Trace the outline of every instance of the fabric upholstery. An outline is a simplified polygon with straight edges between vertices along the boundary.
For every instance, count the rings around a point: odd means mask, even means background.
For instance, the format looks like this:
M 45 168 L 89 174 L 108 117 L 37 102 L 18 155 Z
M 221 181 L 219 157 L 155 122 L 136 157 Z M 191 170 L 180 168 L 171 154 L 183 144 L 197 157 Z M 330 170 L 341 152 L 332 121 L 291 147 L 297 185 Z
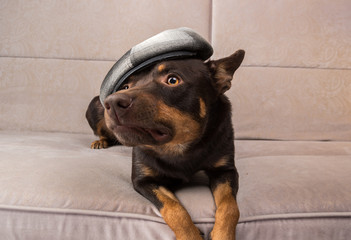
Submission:
M 243 67 L 238 69 L 234 77 L 231 88 L 227 94 L 231 99 L 233 107 L 233 117 L 237 139 L 245 138 L 313 140 L 350 140 L 351 122 L 351 71 L 339 70 L 264 68 Z M 0 129 L 15 129 L 39 131 L 58 131 L 82 133 L 91 133 L 84 116 L 88 104 L 92 97 L 98 95 L 102 80 L 115 62 L 54 60 L 36 59 L 0 58 L 1 77 L 0 98 Z
M 85 121 L 85 112 L 90 101 L 93 97 L 99 94 L 101 82 L 105 75 L 112 66 L 114 62 L 97 61 L 85 61 L 57 60 L 22 58 L 0 58 L 0 72 L 1 76 L 0 93 L 0 129 L 17 130 L 46 131 L 79 132 L 92 133 Z
M 245 67 L 238 69 L 234 76 L 232 87 L 227 94 L 230 98 L 233 106 L 233 120 L 237 139 L 264 139 L 287 140 L 320 140 L 351 141 L 351 70 L 323 69 L 287 68 L 253 67 Z
M 237 138 L 299 140 L 336 140 L 351 141 L 351 28 L 350 1 L 338 0 L 332 2 L 325 0 L 314 0 L 303 2 L 298 2 L 291 0 L 278 2 L 271 1 L 213 0 L 212 44 L 215 50 L 214 58 L 220 58 L 230 54 L 239 48 L 246 50 L 246 55 L 241 68 L 237 71 L 230 94 L 235 112 L 234 119 Z
M 51 59 L 109 60 L 115 61 L 134 45 L 164 30 L 186 26 L 194 29 L 208 40 L 210 39 L 210 19 L 211 9 L 210 0 L 182 0 L 181 4 L 164 0 L 158 0 L 157 2 L 133 0 L 127 2 L 123 0 L 112 1 L 108 0 L 92 1 L 67 1 L 55 0 L 49 1 L 43 0 L 23 2 L 19 0 L 1 1 L 0 12 L 0 56 L 19 57 L 29 57 Z M 99 79 L 100 84 L 103 79 Z
M 249 66 L 288 67 L 346 69 L 350 70 L 351 60 L 351 32 L 350 17 L 351 2 L 346 0 L 335 0 L 331 2 L 327 0 L 311 0 L 303 2 L 297 2 L 293 0 L 279 1 L 271 0 L 258 2 L 254 0 L 213 0 L 213 22 L 212 41 L 215 51 L 214 57 L 221 57 L 240 48 L 247 50 L 244 63 Z
M 241 215 L 237 231 L 237 239 L 253 240 L 294 239 L 351 240 L 350 216 L 351 124 L 351 29 L 350 0 L 275 1 L 223 0 L 142 1 L 138 0 L 94 1 L 34 1 L 2 0 L 0 4 L 0 239 L 146 239 L 174 239 L 173 233 L 164 222 L 156 208 L 133 190 L 130 179 L 131 155 L 129 148 L 119 147 L 102 150 L 89 150 L 90 142 L 95 140 L 84 116 L 89 101 L 98 94 L 102 80 L 115 61 L 134 45 L 166 29 L 191 27 L 214 46 L 214 59 L 226 57 L 238 49 L 246 50 L 244 62 L 235 74 L 231 89 L 227 93 L 233 104 L 233 120 L 236 133 L 236 163 L 240 177 L 238 200 Z M 207 239 L 214 222 L 214 203 L 205 177 L 200 174 L 194 178 L 192 183 L 177 191 L 177 195 Z
M 95 139 L 91 135 L 79 134 L 19 132 L 1 131 L 0 136 L 0 190 L 0 235 L 8 239 L 37 239 L 41 238 L 60 239 L 67 237 L 74 239 L 93 239 L 97 237 L 105 239 L 174 239 L 172 233 L 165 224 L 156 208 L 147 200 L 133 190 L 130 176 L 131 172 L 131 149 L 123 146 L 102 150 L 92 150 L 89 143 Z M 350 183 L 351 159 L 351 142 L 332 142 L 268 141 L 241 140 L 236 142 L 236 163 L 240 177 L 240 184 L 238 202 L 241 213 L 238 228 L 238 239 L 271 239 L 280 236 L 284 239 L 303 239 L 307 236 L 311 239 L 318 237 L 322 239 L 351 237 L 349 226 L 351 215 L 351 188 Z M 197 174 L 191 183 L 176 191 L 176 195 L 188 210 L 195 223 L 207 237 L 213 226 L 215 208 L 213 198 L 207 185 L 209 180 L 201 174 Z
M 166 29 L 185 26 L 190 27 L 203 36 L 214 46 L 214 59 L 227 56 L 240 48 L 247 50 L 242 67 L 237 70 L 229 96 L 233 100 L 236 138 L 302 140 L 350 140 L 351 105 L 350 100 L 350 45 L 351 41 L 350 28 L 349 1 L 312 1 L 296 3 L 296 1 L 257 3 L 250 1 L 192 1 L 184 0 L 181 4 L 162 1 L 152 4 L 145 2 L 104 1 L 84 3 L 77 2 L 66 4 L 60 1 L 38 1 L 24 4 L 18 0 L 2 2 L 0 9 L 0 122 L 0 129 L 17 129 L 39 131 L 58 131 L 82 133 L 91 133 L 84 121 L 84 112 L 90 100 L 99 93 L 99 88 L 106 74 L 116 60 L 134 45 Z

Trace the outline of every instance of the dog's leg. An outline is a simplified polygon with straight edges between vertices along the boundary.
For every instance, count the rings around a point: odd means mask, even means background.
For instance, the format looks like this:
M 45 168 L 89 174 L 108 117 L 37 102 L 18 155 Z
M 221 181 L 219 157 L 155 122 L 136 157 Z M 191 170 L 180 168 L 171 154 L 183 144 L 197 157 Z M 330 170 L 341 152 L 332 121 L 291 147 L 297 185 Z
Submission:
M 163 218 L 167 224 L 172 230 L 175 234 L 177 240 L 203 240 L 201 233 L 192 221 L 190 216 L 186 210 L 181 204 L 174 194 L 169 190 L 162 186 L 158 186 L 154 184 L 146 184 L 144 183 L 136 187 L 136 190 L 153 203 L 159 210 Z
M 192 221 L 190 216 L 186 210 L 181 204 L 174 194 L 170 190 L 163 186 L 158 184 L 158 181 L 155 180 L 155 172 L 151 169 L 145 166 L 141 163 L 135 164 L 133 161 L 133 183 L 135 190 L 148 199 L 157 207 L 168 226 L 172 229 L 175 234 L 177 240 L 202 240 L 201 233 Z
M 104 117 L 104 108 L 101 103 L 98 96 L 95 96 L 90 103 L 86 112 L 86 117 L 90 126 L 93 130 L 95 135 L 99 136 L 99 140 L 95 141 L 91 144 L 91 148 L 96 149 L 106 148 L 114 145 L 118 145 L 120 144 L 117 140 L 113 133 L 107 128 Z
M 238 222 L 239 216 L 239 211 L 238 206 L 236 200 L 236 195 L 238 188 L 238 175 L 235 167 L 234 170 L 230 170 L 212 171 L 208 174 L 210 178 L 211 191 L 212 191 L 217 209 L 215 216 L 215 222 L 214 227 L 211 233 L 211 240 L 235 240 L 235 232 L 236 226 Z

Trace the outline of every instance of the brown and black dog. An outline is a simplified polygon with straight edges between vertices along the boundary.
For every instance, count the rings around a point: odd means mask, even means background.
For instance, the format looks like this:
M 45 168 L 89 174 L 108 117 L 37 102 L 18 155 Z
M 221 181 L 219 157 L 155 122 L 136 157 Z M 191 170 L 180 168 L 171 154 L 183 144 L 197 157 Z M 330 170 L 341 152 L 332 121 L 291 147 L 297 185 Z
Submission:
M 195 173 L 202 170 L 208 175 L 217 210 L 216 210 L 214 227 L 210 235 L 213 240 L 230 240 L 235 239 L 235 230 L 239 217 L 239 211 L 236 200 L 236 196 L 238 189 L 238 175 L 234 162 L 234 135 L 231 118 L 231 105 L 228 99 L 224 94 L 230 87 L 234 72 L 240 66 L 245 54 L 244 50 L 239 50 L 232 55 L 219 60 L 206 62 L 196 59 L 186 59 L 162 61 L 131 75 L 118 91 L 108 96 L 102 105 L 97 96 L 93 99 L 88 108 L 86 115 L 88 121 L 94 132 L 101 139 L 92 143 L 91 148 L 104 148 L 121 143 L 128 146 L 133 146 L 132 163 L 132 180 L 135 190 L 151 201 L 159 210 L 165 221 L 174 232 L 177 240 L 193 240 L 202 239 L 200 232 L 191 219 L 187 212 L 170 189 L 175 184 L 187 180 Z

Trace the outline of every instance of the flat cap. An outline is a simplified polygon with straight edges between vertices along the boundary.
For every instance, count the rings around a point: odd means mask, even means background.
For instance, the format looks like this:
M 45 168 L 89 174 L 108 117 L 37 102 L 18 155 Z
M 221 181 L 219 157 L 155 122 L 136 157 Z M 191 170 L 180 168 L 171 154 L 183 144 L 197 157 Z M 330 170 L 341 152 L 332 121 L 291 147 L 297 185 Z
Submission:
M 172 29 L 164 31 L 134 46 L 117 61 L 110 70 L 103 81 L 100 90 L 100 100 L 102 104 L 107 96 L 117 91 L 124 81 L 133 73 L 159 61 L 169 59 L 174 59 L 188 57 L 197 58 L 203 60 L 207 60 L 213 54 L 213 50 L 210 44 L 202 37 L 194 31 L 192 29 L 183 27 L 183 28 Z

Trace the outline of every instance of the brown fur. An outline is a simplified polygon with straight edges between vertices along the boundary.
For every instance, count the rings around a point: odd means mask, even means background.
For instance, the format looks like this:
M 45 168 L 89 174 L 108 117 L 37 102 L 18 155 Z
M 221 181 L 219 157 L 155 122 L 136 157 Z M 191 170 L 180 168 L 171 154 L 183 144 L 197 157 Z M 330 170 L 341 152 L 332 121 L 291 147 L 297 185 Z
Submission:
M 154 190 L 154 192 L 163 205 L 163 206 L 160 210 L 160 212 L 163 217 L 165 221 L 175 233 L 177 240 L 201 240 L 200 231 L 196 228 L 191 219 L 191 218 L 185 209 L 180 203 L 173 193 L 163 187 Z
M 214 167 L 216 168 L 228 166 L 226 165 L 230 164 L 230 157 L 228 156 L 223 156 L 222 158 L 218 159 L 218 161 L 214 163 Z
M 239 217 L 239 210 L 235 199 L 232 194 L 232 189 L 228 181 L 227 183 L 222 183 L 217 186 L 213 192 L 213 194 L 217 208 L 215 218 L 216 219 L 215 224 L 213 230 L 211 234 L 212 240 L 235 239 L 235 226 L 237 225 Z
M 199 114 L 201 118 L 205 118 L 207 112 L 205 103 L 203 99 L 201 98 L 199 98 L 199 102 L 200 108 Z
M 187 148 L 188 144 L 194 141 L 199 138 L 200 134 L 200 126 L 198 122 L 190 115 L 182 112 L 175 108 L 170 107 L 160 101 L 157 105 L 158 109 L 157 114 L 155 120 L 166 122 L 172 122 L 176 133 L 171 141 L 155 148 L 154 149 L 158 152 L 168 155 L 182 155 Z

